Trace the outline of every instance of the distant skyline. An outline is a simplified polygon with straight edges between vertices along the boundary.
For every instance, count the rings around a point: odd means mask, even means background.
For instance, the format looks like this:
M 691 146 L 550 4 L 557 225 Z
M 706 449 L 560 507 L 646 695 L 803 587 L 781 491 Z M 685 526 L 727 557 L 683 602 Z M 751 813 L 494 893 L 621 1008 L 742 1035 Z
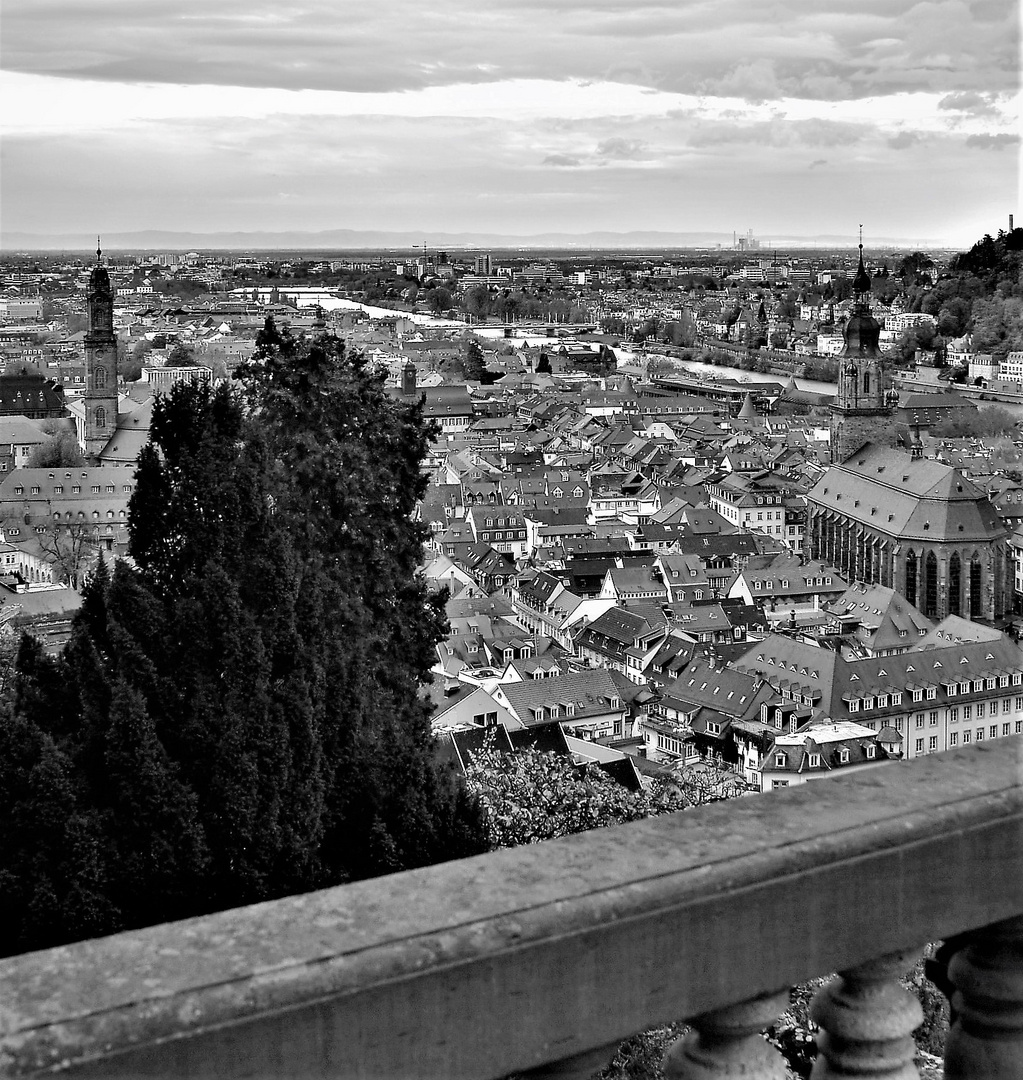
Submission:
M 397 0 L 371 6 L 324 0 L 184 0 L 160 6 L 122 0 L 5 0 L 2 28 L 3 164 L 0 206 L 4 234 L 112 234 L 158 229 L 179 233 L 361 231 L 508 235 L 630 232 L 754 234 L 765 241 L 822 234 L 852 236 L 863 221 L 866 237 L 905 237 L 964 247 L 1020 215 L 1020 10 L 1015 0 L 816 0 L 810 5 L 789 0 L 530 0 L 423 5 Z

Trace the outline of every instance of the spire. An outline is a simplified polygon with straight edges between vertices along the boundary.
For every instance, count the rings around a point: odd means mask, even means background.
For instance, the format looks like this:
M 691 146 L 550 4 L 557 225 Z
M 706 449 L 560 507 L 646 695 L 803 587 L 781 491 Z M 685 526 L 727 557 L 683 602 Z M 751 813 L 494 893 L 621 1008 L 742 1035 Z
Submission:
M 97 245 L 96 254 L 97 264 L 101 264 L 102 258 L 102 251 L 101 246 L 100 237 L 101 236 L 97 235 Z
M 853 288 L 855 293 L 862 297 L 865 294 L 869 294 L 871 289 L 871 282 L 870 277 L 865 268 L 863 257 L 862 224 L 859 227 L 859 256 L 858 269 L 853 282 Z

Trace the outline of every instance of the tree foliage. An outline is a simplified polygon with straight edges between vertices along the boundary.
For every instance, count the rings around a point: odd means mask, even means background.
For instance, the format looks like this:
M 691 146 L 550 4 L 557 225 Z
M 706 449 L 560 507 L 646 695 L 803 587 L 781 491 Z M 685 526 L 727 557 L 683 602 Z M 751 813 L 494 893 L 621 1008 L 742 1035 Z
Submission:
M 58 468 L 83 466 L 85 460 L 74 432 L 63 430 L 54 434 L 45 442 L 34 448 L 27 461 L 27 467 Z
M 469 381 L 481 381 L 486 370 L 484 353 L 480 343 L 475 337 L 467 337 L 464 344 L 463 361 L 463 371 L 465 379 Z
M 751 790 L 741 777 L 729 770 L 710 765 L 678 763 L 650 787 L 637 792 L 629 790 L 594 765 L 576 765 L 570 758 L 550 751 L 526 750 L 509 755 L 490 750 L 474 755 L 466 774 L 468 789 L 479 801 L 491 848 L 499 848 L 539 842 L 600 827 L 627 822 L 737 797 Z
M 1014 435 L 1017 431 L 1017 417 L 1009 410 L 999 405 L 988 405 L 975 410 L 964 411 L 953 418 L 943 421 L 932 428 L 931 433 L 940 438 L 991 438 L 1007 435 Z
M 52 660 L 27 645 L 19 655 L 14 700 L 0 730 L 9 777 L 0 777 L 0 812 L 11 825 L 0 845 L 0 873 L 17 886 L 8 893 L 0 952 L 10 952 L 264 899 L 473 853 L 485 844 L 474 803 L 434 762 L 427 704 L 418 694 L 444 630 L 443 597 L 430 597 L 417 570 L 424 531 L 410 516 L 424 485 L 419 468 L 432 432 L 418 404 L 391 400 L 377 377 L 336 338 L 295 339 L 268 320 L 239 387 L 178 384 L 154 406 L 151 444 L 141 455 L 130 510 L 130 551 L 135 564 L 99 565 L 62 656 Z M 38 835 L 42 819 L 55 821 L 49 833 Z

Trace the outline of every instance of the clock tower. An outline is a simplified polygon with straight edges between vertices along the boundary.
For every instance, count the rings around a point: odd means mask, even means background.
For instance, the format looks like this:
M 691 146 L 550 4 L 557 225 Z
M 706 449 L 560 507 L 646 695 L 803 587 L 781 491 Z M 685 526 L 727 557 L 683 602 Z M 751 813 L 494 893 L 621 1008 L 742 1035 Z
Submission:
M 893 446 L 895 441 L 892 422 L 891 387 L 879 347 L 880 325 L 872 316 L 869 303 L 871 281 L 863 263 L 863 246 L 861 237 L 858 270 L 853 282 L 854 300 L 851 313 L 844 331 L 844 346 L 837 359 L 839 364 L 838 392 L 831 408 L 831 461 L 836 464 L 844 461 L 867 442 Z
M 91 463 L 97 463 L 99 455 L 115 431 L 118 412 L 117 383 L 118 370 L 117 355 L 117 342 L 113 327 L 113 292 L 108 273 L 101 263 L 101 250 L 97 246 L 97 263 L 90 276 L 87 298 L 88 314 L 88 329 L 84 338 L 86 376 L 84 430 L 84 453 Z

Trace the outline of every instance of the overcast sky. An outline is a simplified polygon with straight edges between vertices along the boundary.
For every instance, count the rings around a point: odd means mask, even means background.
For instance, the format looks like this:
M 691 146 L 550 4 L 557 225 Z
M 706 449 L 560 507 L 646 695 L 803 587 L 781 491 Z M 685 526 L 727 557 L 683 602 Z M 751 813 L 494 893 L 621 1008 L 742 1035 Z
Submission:
M 374 228 L 513 233 L 604 230 L 745 231 L 764 237 L 853 232 L 862 221 L 869 236 L 917 237 L 966 244 L 1019 218 L 1020 9 L 1016 0 L 542 0 L 415 0 L 5 0 L 2 25 L 3 229 L 48 233 L 74 231 Z

